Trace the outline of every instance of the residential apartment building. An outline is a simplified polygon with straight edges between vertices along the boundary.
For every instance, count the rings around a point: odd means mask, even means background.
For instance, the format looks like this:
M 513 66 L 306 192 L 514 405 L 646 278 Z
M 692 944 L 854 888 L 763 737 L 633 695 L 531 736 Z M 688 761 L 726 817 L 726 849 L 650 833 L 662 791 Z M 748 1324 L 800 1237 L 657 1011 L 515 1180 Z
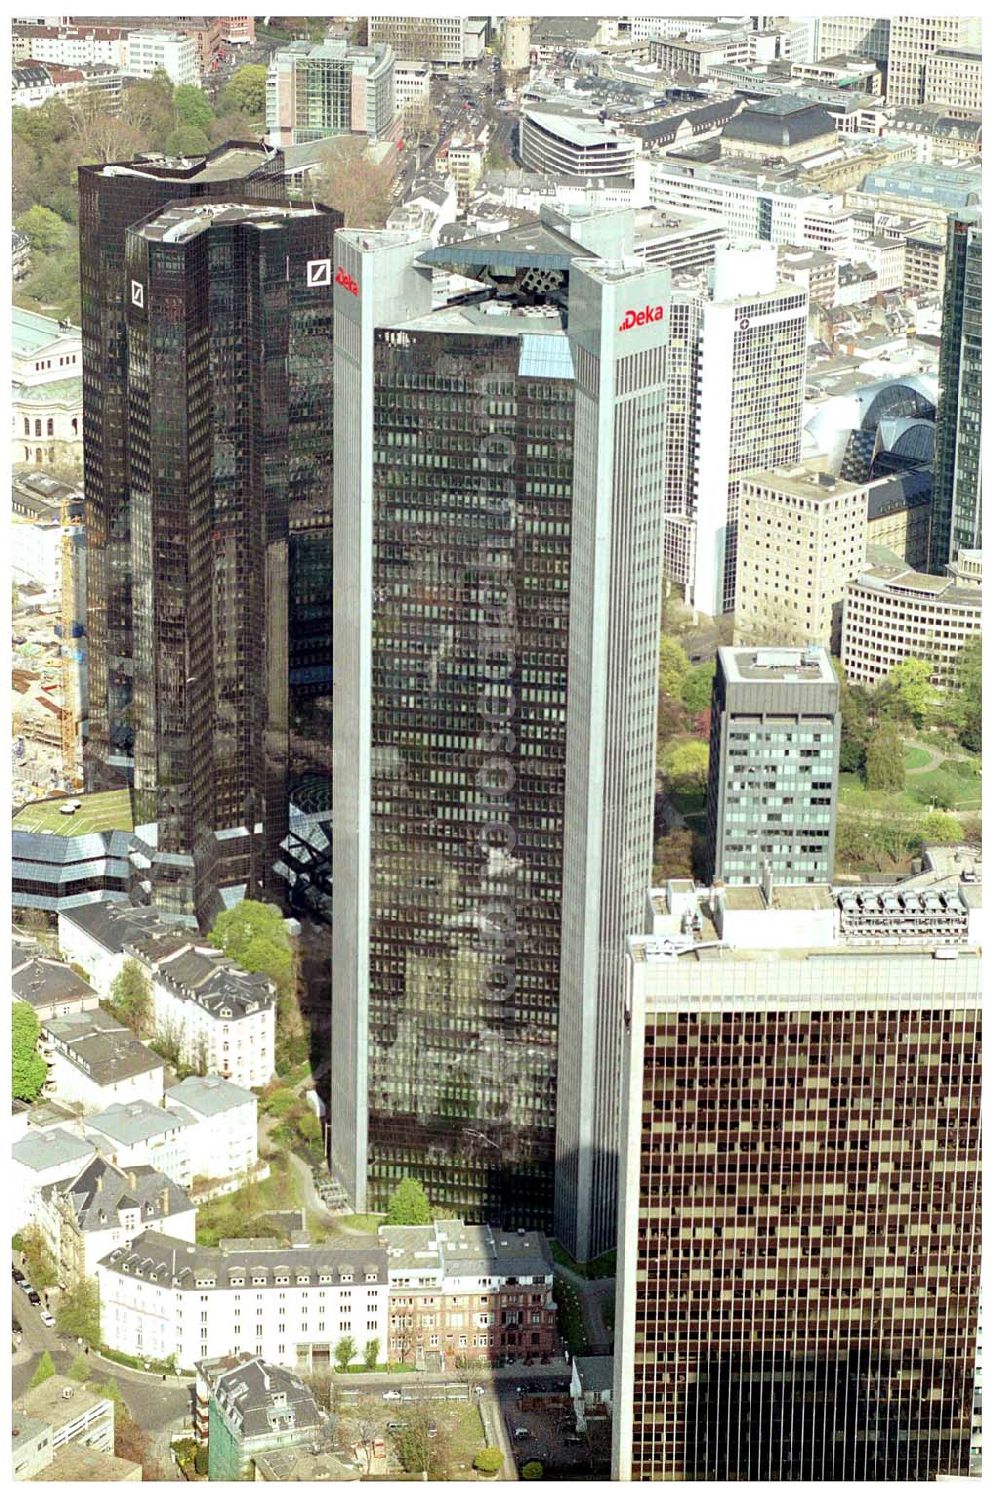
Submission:
M 545 1238 L 534 1232 L 515 1232 L 440 1220 L 429 1226 L 409 1227 L 381 1226 L 378 1237 L 387 1254 L 389 1285 L 389 1346 L 392 1362 L 429 1370 L 461 1368 L 467 1362 L 481 1360 L 496 1364 L 511 1356 L 516 1361 L 554 1354 L 558 1343 L 551 1257 Z
M 132 905 L 126 900 L 94 901 L 59 913 L 57 931 L 60 950 L 66 960 L 81 967 L 102 997 L 107 997 L 128 958 L 127 945 L 142 935 L 159 936 L 168 931 L 178 931 L 163 914 L 146 906 Z
M 273 1363 L 249 1356 L 208 1378 L 208 1481 L 242 1481 L 254 1479 L 254 1455 L 319 1441 L 327 1432 L 328 1418 L 298 1375 Z
M 191 942 L 185 930 L 173 929 L 158 935 L 136 935 L 126 944 L 126 953 L 141 965 L 150 984 L 154 1027 L 162 1034 L 174 1038 L 181 1059 L 201 1073 L 211 1073 L 245 1088 L 262 1088 L 274 1073 L 276 988 L 263 973 L 249 974 L 207 943 Z
M 522 110 L 519 137 L 519 155 L 524 168 L 540 174 L 572 179 L 595 178 L 633 180 L 638 141 L 625 132 L 609 128 L 596 119 L 571 111 L 533 109 Z
M 822 460 L 751 474 L 741 479 L 738 526 L 734 645 L 821 646 L 839 655 L 842 608 L 847 585 L 863 570 L 866 552 L 869 486 L 844 483 L 825 470 Z
M 182 1240 L 195 1238 L 195 1210 L 185 1192 L 165 1175 L 148 1166 L 137 1165 L 123 1171 L 97 1155 L 75 1178 L 39 1189 L 35 1222 L 57 1265 L 59 1282 L 68 1286 L 97 1274 L 99 1262 L 117 1248 L 130 1245 L 144 1230 L 161 1230 Z
M 144 1166 L 164 1175 L 184 1190 L 191 1187 L 193 1175 L 188 1123 L 181 1113 L 139 1100 L 127 1104 L 119 1103 L 84 1118 L 82 1123 L 85 1140 L 90 1141 L 103 1160 L 121 1169 Z
M 840 732 L 839 685 L 829 654 L 823 648 L 785 649 L 771 647 L 719 649 L 713 691 L 707 809 L 707 825 L 713 881 L 754 886 L 772 877 L 776 884 L 809 885 L 829 881 L 833 876 Z
M 982 632 L 982 552 L 961 550 L 945 576 L 920 573 L 889 554 L 875 552 L 845 593 L 841 656 L 848 680 L 875 685 L 882 681 L 894 667 L 914 658 L 932 667 L 931 683 L 940 690 L 949 691 L 957 686 L 957 669 L 966 640 Z
M 69 966 L 48 957 L 42 952 L 28 948 L 15 941 L 11 973 L 12 999 L 30 1005 L 41 1022 L 98 1009 L 100 999 L 96 991 Z
M 942 52 L 981 50 L 981 17 L 916 15 L 912 16 L 894 16 L 891 21 L 887 67 L 886 95 L 888 103 L 906 105 L 922 104 L 931 98 L 927 91 L 929 65 L 932 57 Z
M 49 1129 L 29 1129 L 12 1147 L 8 1181 L 9 1185 L 8 1207 L 13 1231 L 17 1232 L 37 1219 L 41 1190 L 74 1179 L 96 1156 L 94 1145 L 60 1126 Z
M 940 398 L 935 431 L 935 472 L 929 564 L 931 571 L 942 574 L 961 552 L 981 547 L 982 484 L 980 462 L 982 423 L 982 311 L 983 277 L 981 213 L 978 209 L 949 217 L 947 231 L 947 252 L 939 368 Z
M 151 78 L 158 69 L 166 72 L 173 86 L 200 84 L 200 70 L 197 37 L 174 31 L 157 31 L 144 29 L 128 33 L 124 70 L 126 77 L 145 79 Z
M 982 52 L 944 49 L 931 54 L 927 60 L 924 84 L 924 95 L 926 102 L 941 105 L 960 116 L 974 116 L 982 111 Z
M 394 76 L 394 54 L 390 46 L 356 47 L 342 41 L 326 40 L 320 43 L 295 42 L 271 55 L 266 82 L 266 120 L 269 139 L 274 146 L 294 146 L 341 134 L 361 134 L 377 140 L 389 132 L 397 115 Z
M 172 1237 L 156 1232 L 141 1233 L 129 1246 L 113 1250 L 96 1268 L 100 1290 L 102 1341 L 140 1358 L 165 1359 L 174 1356 L 180 1369 L 191 1371 L 199 1360 L 247 1350 L 279 1365 L 330 1370 L 338 1341 L 349 1336 L 361 1352 L 372 1339 L 378 1343 L 378 1363 L 386 1362 L 388 1326 L 388 1284 L 385 1252 L 374 1239 L 355 1237 L 330 1240 L 319 1246 L 283 1248 L 273 1240 L 226 1240 L 217 1248 L 198 1247 L 191 1236 Z
M 612 1478 L 619 1480 L 817 1481 L 922 1480 L 969 1474 L 981 1250 L 981 886 L 928 874 L 889 888 L 837 891 L 825 887 L 721 890 L 714 899 L 674 882 L 659 931 L 629 943 L 617 1303 Z M 692 909 L 698 913 L 701 941 L 681 931 Z
M 165 1107 L 187 1121 L 186 1143 L 193 1175 L 219 1181 L 235 1181 L 256 1164 L 258 1145 L 257 1120 L 258 1110 L 257 1097 L 247 1089 L 220 1077 L 191 1075 L 166 1089 L 164 1096 Z
M 335 605 L 333 858 L 349 902 L 334 930 L 333 1005 L 340 1045 L 334 1055 L 331 1158 L 352 1202 L 384 1206 L 397 1178 L 411 1172 L 451 1211 L 516 1227 L 550 1228 L 556 1161 L 572 1179 L 556 1196 L 566 1244 L 589 1242 L 592 1176 L 599 1161 L 607 1233 L 613 1234 L 615 1058 L 602 1050 L 619 1002 L 620 942 L 640 910 L 653 796 L 652 748 L 661 563 L 668 280 L 663 270 L 620 261 L 621 229 L 593 215 L 562 231 L 545 222 L 434 249 L 395 233 L 339 235 L 336 304 L 338 486 L 336 550 L 355 581 Z M 432 308 L 433 267 L 492 282 L 505 297 Z
M 163 1063 L 159 1056 L 137 1039 L 131 1031 L 100 1008 L 78 1015 L 43 1022 L 40 1051 L 50 1065 L 45 1091 L 61 1102 L 99 1110 L 114 1103 L 142 1099 L 157 1104 L 163 1096 Z
M 128 45 L 126 32 L 119 25 L 102 25 L 89 23 L 80 25 L 13 25 L 14 59 L 27 58 L 39 63 L 52 63 L 71 68 L 79 68 L 105 65 L 122 71 L 126 65 Z

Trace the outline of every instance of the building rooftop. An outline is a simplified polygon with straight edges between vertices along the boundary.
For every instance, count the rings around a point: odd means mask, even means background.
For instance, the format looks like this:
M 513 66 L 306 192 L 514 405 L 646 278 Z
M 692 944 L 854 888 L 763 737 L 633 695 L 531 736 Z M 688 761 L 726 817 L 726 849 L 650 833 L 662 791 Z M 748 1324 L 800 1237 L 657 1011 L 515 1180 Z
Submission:
M 310 1445 L 279 1448 L 255 1453 L 253 1462 L 257 1479 L 269 1482 L 339 1482 L 360 1481 L 363 1469 L 344 1452 L 325 1446 L 316 1451 Z
M 614 1390 L 614 1356 L 574 1356 L 573 1361 L 584 1393 L 591 1392 L 599 1393 L 605 1390 Z
M 131 792 L 126 789 L 85 794 L 77 798 L 69 799 L 65 796 L 30 803 L 19 810 L 13 819 L 12 826 L 14 830 L 32 833 L 48 833 L 67 837 L 113 831 L 132 831 L 134 827 Z M 66 815 L 59 810 L 70 800 L 78 800 L 81 804 L 80 808 Z
M 43 1031 L 75 1066 L 101 1086 L 121 1081 L 163 1067 L 162 1059 L 136 1038 L 132 1032 L 104 1010 L 97 1009 L 77 1015 L 43 1022 Z
M 256 1096 L 246 1089 L 228 1080 L 213 1076 L 201 1077 L 191 1076 L 171 1086 L 164 1096 L 173 1104 L 181 1105 L 200 1116 L 215 1115 L 254 1101 Z
M 146 1165 L 136 1165 L 122 1170 L 97 1155 L 72 1181 L 43 1190 L 43 1195 L 57 1193 L 68 1201 L 81 1233 L 98 1232 L 119 1223 L 119 1215 L 132 1210 L 138 1210 L 140 1224 L 188 1211 L 193 1206 L 186 1193 L 166 1175 Z
M 545 1237 L 535 1232 L 507 1231 L 482 1225 L 467 1225 L 459 1220 L 436 1220 L 432 1226 L 409 1227 L 381 1226 L 378 1237 L 386 1249 L 393 1271 L 438 1269 L 448 1277 L 485 1276 L 503 1278 L 510 1276 L 550 1276 L 552 1272 L 551 1254 Z
M 46 1130 L 30 1129 L 12 1148 L 13 1159 L 33 1172 L 41 1172 L 73 1162 L 78 1163 L 83 1156 L 96 1154 L 91 1143 L 60 1127 Z
M 728 681 L 751 683 L 771 682 L 812 684 L 819 683 L 834 684 L 838 681 L 828 652 L 819 647 L 793 648 L 765 647 L 750 648 L 738 647 L 722 647 L 718 653 L 720 667 Z
M 131 1245 L 114 1250 L 100 1264 L 135 1280 L 186 1287 L 229 1287 L 236 1284 L 267 1286 L 357 1283 L 387 1284 L 387 1253 L 374 1237 L 360 1236 L 343 1237 L 309 1247 L 283 1247 L 275 1241 L 244 1241 L 236 1249 L 223 1242 L 217 1249 L 193 1245 L 149 1229 L 137 1237 Z
M 63 914 L 63 918 L 96 942 L 108 953 L 116 954 L 124 952 L 126 944 L 141 934 L 174 934 L 182 930 L 173 925 L 169 916 L 149 907 L 137 907 L 122 901 L 97 901 Z
M 836 128 L 833 118 L 826 110 L 813 102 L 791 95 L 783 95 L 749 104 L 723 127 L 722 136 L 727 141 L 741 141 L 780 150 L 832 135 Z
M 169 1111 L 142 1099 L 125 1103 L 115 1103 L 99 1113 L 87 1117 L 85 1124 L 87 1129 L 100 1131 L 107 1138 L 128 1146 L 134 1145 L 153 1136 L 176 1130 L 181 1122 Z
M 65 1443 L 55 1451 L 51 1464 L 32 1476 L 30 1482 L 136 1482 L 142 1479 L 141 1465 L 80 1443 Z
M 314 1436 L 326 1423 L 326 1415 L 318 1406 L 314 1397 L 296 1373 L 258 1358 L 249 1358 L 244 1362 L 215 1376 L 212 1386 L 212 1395 L 228 1427 L 243 1441 L 282 1436 L 289 1442 L 291 1434 L 301 1434 L 303 1439 Z
M 853 589 L 878 589 L 889 593 L 917 598 L 935 599 L 945 604 L 978 606 L 982 605 L 982 589 L 975 585 L 965 586 L 953 576 L 930 575 L 914 570 L 888 548 L 876 546 L 868 549 L 865 569 L 849 587 Z
M 225 142 L 204 156 L 188 158 L 167 156 L 161 153 L 145 153 L 128 162 L 99 164 L 85 169 L 103 176 L 134 175 L 158 178 L 173 177 L 183 181 L 193 181 L 204 184 L 226 181 L 248 175 L 270 163 L 280 163 L 281 152 L 262 143 Z
M 287 219 L 328 216 L 333 211 L 308 203 L 267 203 L 255 199 L 240 204 L 231 200 L 213 203 L 202 200 L 188 201 L 182 200 L 157 211 L 130 231 L 152 241 L 185 244 L 209 229 L 248 223 L 262 229 L 276 226 Z
M 28 954 L 15 946 L 12 986 L 13 998 L 39 1008 L 52 1004 L 96 1000 L 98 993 L 66 964 L 39 954 Z
M 727 886 L 724 893 L 726 909 L 730 911 L 763 911 L 771 909 L 781 911 L 828 911 L 833 909 L 834 899 L 830 888 L 822 885 L 805 885 L 801 886 L 773 886 L 770 906 L 759 886 Z
M 11 311 L 11 347 L 14 355 L 24 357 L 36 353 L 61 339 L 81 340 L 82 334 L 80 328 L 25 309 L 15 305 Z
M 56 1432 L 90 1413 L 100 1414 L 102 1407 L 110 1413 L 112 1405 L 109 1397 L 97 1395 L 82 1384 L 70 1382 L 65 1375 L 53 1374 L 38 1385 L 25 1391 L 18 1400 L 14 1416 L 21 1412 L 31 1419 L 49 1425 Z M 67 1390 L 73 1393 L 69 1396 L 64 1395 Z
M 523 117 L 539 127 L 574 145 L 585 147 L 608 145 L 626 147 L 631 144 L 626 133 L 609 130 L 597 117 L 592 118 L 580 113 L 553 107 L 546 109 L 534 108 L 522 110 Z
M 834 501 L 846 495 L 853 495 L 865 489 L 866 485 L 844 480 L 829 472 L 825 467 L 826 460 L 821 458 L 814 460 L 806 460 L 799 463 L 777 466 L 771 469 L 747 472 L 741 478 L 746 481 L 765 485 L 797 498 Z
M 982 188 L 981 168 L 977 166 L 952 167 L 904 161 L 878 167 L 866 175 L 858 191 L 871 196 L 910 198 L 918 202 L 929 202 L 940 208 L 955 210 L 974 208 L 980 204 Z
M 193 1001 L 213 1016 L 238 1018 L 255 1011 L 272 1007 L 276 1002 L 276 987 L 264 973 L 248 973 L 218 950 L 204 944 L 190 941 L 190 936 L 185 934 L 136 933 L 128 939 L 127 951 L 154 968 L 160 981 L 175 994 Z

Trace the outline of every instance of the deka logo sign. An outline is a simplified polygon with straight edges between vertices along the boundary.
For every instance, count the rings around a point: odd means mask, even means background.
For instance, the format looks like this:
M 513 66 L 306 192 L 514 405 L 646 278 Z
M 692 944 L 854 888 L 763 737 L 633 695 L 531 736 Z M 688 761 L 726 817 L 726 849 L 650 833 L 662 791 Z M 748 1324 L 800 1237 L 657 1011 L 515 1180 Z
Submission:
M 631 309 L 627 310 L 623 319 L 619 326 L 619 331 L 627 331 L 633 328 L 662 320 L 663 316 L 663 305 L 652 307 L 647 304 L 643 309 Z
M 343 287 L 354 296 L 359 296 L 359 291 L 358 284 L 346 271 L 343 267 L 338 267 L 335 278 L 336 284 Z

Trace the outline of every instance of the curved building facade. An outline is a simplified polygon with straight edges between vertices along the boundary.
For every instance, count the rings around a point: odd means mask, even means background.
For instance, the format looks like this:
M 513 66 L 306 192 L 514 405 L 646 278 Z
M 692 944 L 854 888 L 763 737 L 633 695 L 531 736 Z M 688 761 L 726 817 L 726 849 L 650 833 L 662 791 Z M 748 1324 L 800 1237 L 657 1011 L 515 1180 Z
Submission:
M 520 133 L 520 152 L 522 163 L 528 170 L 555 176 L 575 178 L 633 178 L 637 142 L 632 138 L 609 130 L 596 119 L 536 111 L 526 111 L 522 115 Z

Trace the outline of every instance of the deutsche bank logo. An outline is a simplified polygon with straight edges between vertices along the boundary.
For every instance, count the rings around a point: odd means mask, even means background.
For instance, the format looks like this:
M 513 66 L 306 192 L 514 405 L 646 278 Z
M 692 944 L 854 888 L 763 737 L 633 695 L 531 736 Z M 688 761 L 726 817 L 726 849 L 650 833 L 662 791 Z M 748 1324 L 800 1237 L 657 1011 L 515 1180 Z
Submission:
M 307 263 L 307 287 L 322 287 L 331 285 L 331 262 L 328 258 L 324 260 L 314 260 Z
M 131 282 L 131 301 L 132 305 L 140 309 L 144 307 L 144 288 L 142 283 L 133 279 Z

